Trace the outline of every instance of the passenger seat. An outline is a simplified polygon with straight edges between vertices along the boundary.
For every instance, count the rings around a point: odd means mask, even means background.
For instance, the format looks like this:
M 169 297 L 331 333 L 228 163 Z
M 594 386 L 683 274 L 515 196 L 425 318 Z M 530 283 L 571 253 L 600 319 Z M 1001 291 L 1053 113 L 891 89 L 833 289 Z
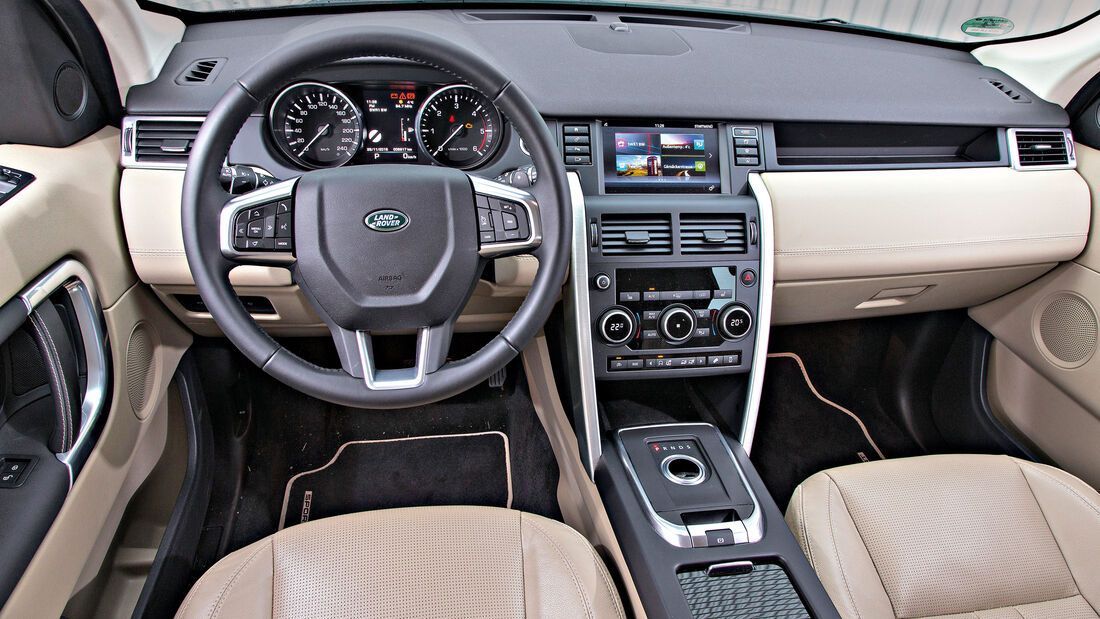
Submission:
M 842 616 L 866 619 L 893 618 L 1096 618 L 1100 609 L 1100 494 L 1083 482 L 1060 469 L 1004 456 L 982 455 L 936 455 L 856 464 L 818 472 L 800 485 L 793 495 L 785 518 Z

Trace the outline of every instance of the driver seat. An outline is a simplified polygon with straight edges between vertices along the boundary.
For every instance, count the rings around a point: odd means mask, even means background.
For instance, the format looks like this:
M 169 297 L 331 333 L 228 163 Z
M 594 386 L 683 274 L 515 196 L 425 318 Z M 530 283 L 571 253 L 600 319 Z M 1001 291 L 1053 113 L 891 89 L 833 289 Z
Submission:
M 227 555 L 207 571 L 191 590 L 176 616 L 181 619 L 227 617 L 246 619 L 281 617 L 624 617 L 623 609 L 606 567 L 589 542 L 576 531 L 559 522 L 520 511 L 492 507 L 448 506 L 390 509 L 337 516 L 290 527 Z

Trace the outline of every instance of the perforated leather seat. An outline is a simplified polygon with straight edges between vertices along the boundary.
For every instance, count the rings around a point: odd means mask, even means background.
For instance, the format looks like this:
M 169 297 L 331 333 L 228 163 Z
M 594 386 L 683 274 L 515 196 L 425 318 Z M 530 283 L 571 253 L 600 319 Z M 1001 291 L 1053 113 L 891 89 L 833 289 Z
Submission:
M 955 455 L 886 460 L 831 469 L 812 476 L 795 491 L 787 511 L 787 521 L 842 616 L 865 619 L 938 617 L 1001 618 L 1096 618 L 1100 607 L 1100 495 L 1087 484 L 1056 468 L 1003 456 Z
M 230 617 L 243 619 L 278 617 L 602 617 L 623 618 L 622 606 L 605 566 L 588 541 L 571 528 L 555 521 L 518 511 L 484 507 L 423 507 L 374 511 L 329 518 L 291 527 L 228 555 L 211 568 L 193 588 L 176 615 L 180 618 Z

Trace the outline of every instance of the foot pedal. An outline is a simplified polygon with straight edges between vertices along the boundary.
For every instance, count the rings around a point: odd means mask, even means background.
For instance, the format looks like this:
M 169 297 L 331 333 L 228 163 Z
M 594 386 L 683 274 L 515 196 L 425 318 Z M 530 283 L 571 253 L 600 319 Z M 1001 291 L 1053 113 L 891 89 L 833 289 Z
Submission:
M 503 388 L 508 375 L 507 366 L 506 366 L 493 373 L 488 379 L 488 384 L 490 388 L 498 389 Z

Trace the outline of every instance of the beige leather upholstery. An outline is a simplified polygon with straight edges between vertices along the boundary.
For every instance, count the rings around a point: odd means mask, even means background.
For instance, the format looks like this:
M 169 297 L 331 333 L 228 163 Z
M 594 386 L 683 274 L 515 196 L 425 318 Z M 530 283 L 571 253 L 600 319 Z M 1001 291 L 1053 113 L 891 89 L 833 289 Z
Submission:
M 1097 618 L 1100 599 L 1100 495 L 1085 483 L 1058 469 L 1003 456 L 981 455 L 948 455 L 878 461 L 831 469 L 814 475 L 796 489 L 787 511 L 787 521 L 842 616 L 866 619 L 938 617 L 1007 618 Z
M 288 528 L 228 555 L 209 570 L 191 591 L 176 616 L 182 619 L 221 617 L 247 619 L 259 617 L 440 617 L 598 617 L 623 618 L 623 609 L 605 566 L 588 541 L 572 529 L 556 521 L 518 511 L 484 507 L 421 507 L 377 511 L 327 518 Z

